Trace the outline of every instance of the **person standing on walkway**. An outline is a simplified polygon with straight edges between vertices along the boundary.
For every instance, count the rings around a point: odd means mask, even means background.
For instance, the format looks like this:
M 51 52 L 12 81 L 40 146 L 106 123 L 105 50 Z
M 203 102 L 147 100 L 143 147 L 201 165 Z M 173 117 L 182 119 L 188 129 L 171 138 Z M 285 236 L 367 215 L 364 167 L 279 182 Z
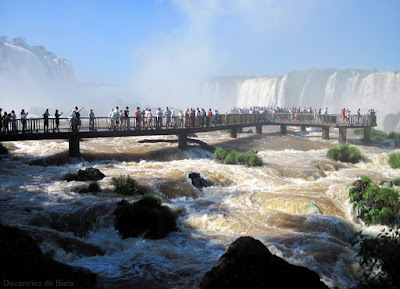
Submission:
M 48 134 L 49 130 L 48 128 L 49 124 L 49 120 L 50 114 L 48 110 L 47 108 L 43 115 L 44 123 L 44 130 L 45 134 L 47 132 Z
M 28 112 L 24 112 L 26 111 L 23 109 L 21 111 L 21 115 L 22 131 L 23 135 L 26 131 L 27 120 Z
M 124 129 L 126 129 L 130 130 L 130 126 L 129 113 L 129 108 L 127 105 L 126 108 L 124 111 L 124 119 L 125 117 L 124 124 Z
M 80 110 L 76 105 L 75 110 L 75 131 L 79 131 L 81 124 L 80 113 L 84 108 L 83 106 Z
M 162 122 L 163 110 L 162 112 L 161 108 L 158 108 L 157 112 L 156 110 L 157 124 L 157 129 L 161 128 L 162 126 Z
M 63 113 L 62 111 L 60 115 L 58 109 L 56 109 L 55 112 L 54 117 L 55 115 L 55 131 L 56 129 L 58 133 L 59 131 L 59 121 L 60 117 Z
M 94 126 L 95 128 L 95 115 L 92 108 L 91 110 L 90 108 L 89 117 L 89 129 L 90 131 L 94 131 L 95 130 Z
M 169 128 L 171 120 L 171 112 L 167 106 L 164 112 L 164 114 L 166 121 L 166 127 Z

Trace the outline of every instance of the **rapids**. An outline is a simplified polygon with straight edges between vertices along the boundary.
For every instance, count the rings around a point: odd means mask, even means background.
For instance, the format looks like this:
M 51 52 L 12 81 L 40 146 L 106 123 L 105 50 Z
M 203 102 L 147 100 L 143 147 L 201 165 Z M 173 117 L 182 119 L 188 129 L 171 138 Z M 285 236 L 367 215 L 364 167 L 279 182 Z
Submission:
M 3 143 L 10 151 L 10 156 L 2 157 L 0 169 L 0 221 L 7 225 L 18 226 L 30 232 L 40 241 L 41 249 L 59 261 L 75 266 L 85 267 L 97 274 L 105 288 L 196 288 L 204 274 L 212 268 L 231 242 L 241 236 L 250 235 L 260 240 L 275 254 L 296 265 L 304 266 L 318 273 L 323 281 L 330 287 L 348 288 L 356 285 L 359 267 L 355 258 L 357 251 L 352 245 L 354 234 L 365 229 L 365 225 L 353 216 L 347 190 L 360 175 L 368 175 L 375 181 L 398 177 L 398 172 L 387 165 L 386 158 L 393 148 L 375 145 L 364 146 L 349 133 L 348 140 L 358 147 L 364 156 L 360 164 L 344 164 L 326 159 L 327 148 L 337 144 L 337 132 L 331 131 L 331 140 L 321 140 L 321 131 L 308 129 L 305 133 L 293 128 L 286 136 L 279 135 L 279 128 L 265 127 L 262 136 L 249 131 L 239 134 L 237 139 L 230 139 L 227 132 L 200 133 L 197 138 L 211 145 L 240 150 L 257 150 L 264 163 L 263 167 L 250 167 L 238 165 L 224 165 L 213 159 L 211 153 L 194 146 L 185 151 L 178 150 L 176 143 L 139 142 L 148 139 L 174 140 L 174 137 L 138 137 L 93 139 L 81 141 L 82 159 L 67 159 L 68 142 L 62 141 L 32 141 Z M 128 174 L 154 193 L 161 193 L 161 189 L 192 191 L 188 195 L 167 200 L 167 205 L 178 208 L 182 212 L 178 221 L 179 230 L 160 240 L 149 240 L 138 238 L 122 239 L 113 226 L 113 210 L 121 199 L 133 200 L 138 198 L 112 194 L 110 183 L 112 177 Z M 102 192 L 95 194 L 79 194 L 74 191 L 88 183 L 61 181 L 63 174 L 90 166 L 97 168 L 107 176 L 99 182 Z M 191 187 L 187 174 L 193 171 L 198 172 L 216 184 L 201 191 Z M 367 229 L 372 233 L 379 232 L 379 226 Z

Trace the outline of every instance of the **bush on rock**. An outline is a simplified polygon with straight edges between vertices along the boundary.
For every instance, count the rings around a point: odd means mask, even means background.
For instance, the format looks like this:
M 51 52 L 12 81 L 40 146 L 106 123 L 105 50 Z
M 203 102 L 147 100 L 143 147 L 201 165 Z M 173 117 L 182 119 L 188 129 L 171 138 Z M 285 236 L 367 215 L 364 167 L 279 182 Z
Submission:
M 371 181 L 369 177 L 364 176 L 361 180 L 356 181 L 349 191 L 350 200 L 353 204 L 353 209 L 357 216 L 363 220 L 368 225 L 376 225 L 380 224 L 385 225 L 391 225 L 395 220 L 395 215 L 399 212 L 400 206 L 399 193 L 394 187 L 381 187 Z
M 361 159 L 361 152 L 357 148 L 353 146 L 349 146 L 347 143 L 343 143 L 338 146 L 339 147 L 334 147 L 329 149 L 327 154 L 328 158 L 332 159 L 332 160 L 344 162 L 349 162 L 354 164 L 359 162 Z
M 115 189 L 115 193 L 126 195 L 143 195 L 146 193 L 146 189 L 142 186 L 137 183 L 138 182 L 129 176 L 131 175 L 126 175 L 128 176 L 113 177 L 111 181 L 111 183 L 114 187 Z
M 176 223 L 178 215 L 177 211 L 161 204 L 161 199 L 156 196 L 146 196 L 130 205 L 127 201 L 121 201 L 118 205 L 117 209 L 114 212 L 116 219 L 115 227 L 121 234 L 122 238 L 137 237 L 141 237 L 153 239 L 160 239 L 166 237 L 171 232 L 177 230 Z

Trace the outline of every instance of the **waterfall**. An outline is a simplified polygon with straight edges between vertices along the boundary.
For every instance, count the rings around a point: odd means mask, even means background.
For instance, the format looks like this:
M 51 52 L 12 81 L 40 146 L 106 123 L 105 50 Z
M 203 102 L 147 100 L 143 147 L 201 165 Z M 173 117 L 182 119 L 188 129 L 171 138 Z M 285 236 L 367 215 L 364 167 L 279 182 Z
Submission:
M 224 96 L 224 105 L 244 107 L 257 106 L 310 106 L 323 109 L 327 106 L 330 113 L 339 113 L 343 107 L 350 109 L 354 113 L 360 108 L 362 114 L 366 114 L 370 109 L 374 109 L 378 114 L 378 128 L 383 128 L 383 121 L 388 114 L 398 114 L 400 110 L 400 72 L 382 72 L 374 70 L 346 70 L 328 69 L 324 70 L 313 69 L 309 70 L 289 72 L 285 77 L 252 77 L 230 78 L 224 78 L 224 82 L 219 84 L 218 90 L 228 91 L 227 85 L 235 88 L 230 90 L 229 98 Z M 221 95 L 217 92 L 213 98 L 221 100 Z

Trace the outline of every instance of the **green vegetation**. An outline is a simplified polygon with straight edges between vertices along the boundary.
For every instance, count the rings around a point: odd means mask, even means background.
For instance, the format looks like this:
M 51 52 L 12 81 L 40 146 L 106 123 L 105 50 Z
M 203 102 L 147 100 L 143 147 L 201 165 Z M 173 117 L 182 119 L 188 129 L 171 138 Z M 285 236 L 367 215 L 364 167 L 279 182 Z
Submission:
M 389 133 L 388 137 L 389 139 L 393 139 L 395 144 L 395 147 L 399 148 L 400 146 L 400 133 L 390 132 L 392 133 Z
M 383 141 L 387 139 L 388 139 L 388 135 L 383 131 L 375 129 L 376 128 L 371 128 L 371 140 L 378 141 Z M 354 134 L 363 137 L 364 135 L 364 129 L 362 128 L 357 128 L 355 129 L 354 130 Z
M 376 141 L 383 141 L 387 139 L 393 139 L 395 144 L 395 147 L 400 148 L 400 133 L 393 132 L 393 131 L 388 134 L 387 134 L 383 131 L 372 128 L 371 131 L 371 140 Z M 362 128 L 357 128 L 355 129 L 354 130 L 354 134 L 363 137 L 364 135 L 364 129 Z
M 353 209 L 357 216 L 363 220 L 368 225 L 376 225 L 380 224 L 385 225 L 391 225 L 395 221 L 395 217 L 400 208 L 399 192 L 394 187 L 379 187 L 377 184 L 373 183 L 369 177 L 364 176 L 360 180 L 356 181 L 353 187 L 349 191 L 350 200 L 353 204 Z
M 349 146 L 347 143 L 343 143 L 338 146 L 339 147 L 334 147 L 329 149 L 327 154 L 328 158 L 332 159 L 332 160 L 344 162 L 357 163 L 361 160 L 361 153 L 357 148 L 353 146 Z
M 360 235 L 360 240 L 359 244 L 360 248 L 359 252 L 357 256 L 360 260 L 360 265 L 362 266 L 364 273 L 362 278 L 358 285 L 352 289 L 394 288 L 399 288 L 400 280 L 400 276 L 398 273 L 400 269 L 400 229 L 392 230 L 394 229 L 390 228 L 381 232 L 376 238 L 372 238 L 368 235 Z
M 393 182 L 394 185 L 396 186 L 400 186 L 400 178 L 395 178 Z
M 247 164 L 251 166 L 260 166 L 262 165 L 262 161 L 260 157 L 258 157 L 256 153 L 252 151 L 249 151 L 245 153 L 242 153 L 234 150 L 228 151 L 227 151 L 222 148 L 217 148 L 214 152 L 214 158 L 220 160 L 225 164 Z
M 146 191 L 146 189 L 138 184 L 137 181 L 131 178 L 130 175 L 126 175 L 128 176 L 113 177 L 111 181 L 111 185 L 115 187 L 114 191 L 119 194 L 128 195 L 144 195 Z
M 392 153 L 388 155 L 390 156 L 389 157 L 388 161 L 389 165 L 393 168 L 400 168 L 400 153 Z

